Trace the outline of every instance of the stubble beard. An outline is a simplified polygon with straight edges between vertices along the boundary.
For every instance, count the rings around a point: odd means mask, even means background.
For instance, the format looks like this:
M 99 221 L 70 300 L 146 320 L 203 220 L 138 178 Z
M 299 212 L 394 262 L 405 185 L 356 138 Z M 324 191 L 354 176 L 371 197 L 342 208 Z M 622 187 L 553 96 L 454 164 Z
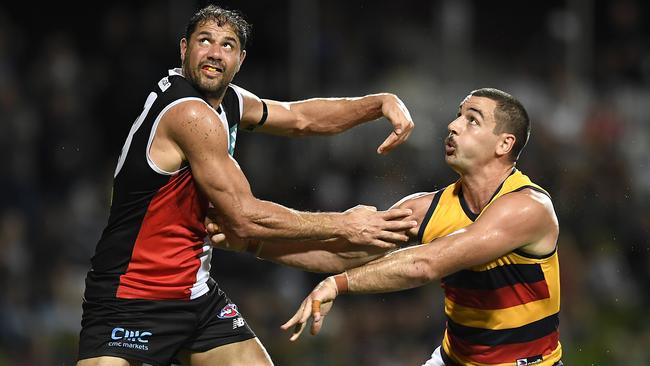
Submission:
M 224 92 L 228 84 L 223 76 L 220 80 L 210 80 L 203 76 L 200 69 L 194 69 L 190 67 L 186 61 L 183 65 L 183 73 L 187 80 L 203 95 L 210 98 L 219 98 Z

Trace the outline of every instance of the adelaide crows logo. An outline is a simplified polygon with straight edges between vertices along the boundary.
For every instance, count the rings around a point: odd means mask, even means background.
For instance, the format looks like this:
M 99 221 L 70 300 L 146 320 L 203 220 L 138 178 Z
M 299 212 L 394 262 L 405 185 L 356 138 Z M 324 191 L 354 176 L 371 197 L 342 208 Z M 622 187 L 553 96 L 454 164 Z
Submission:
M 238 311 L 237 306 L 234 304 L 228 304 L 223 308 L 222 308 L 218 317 L 222 319 L 227 319 L 236 317 L 240 315 Z

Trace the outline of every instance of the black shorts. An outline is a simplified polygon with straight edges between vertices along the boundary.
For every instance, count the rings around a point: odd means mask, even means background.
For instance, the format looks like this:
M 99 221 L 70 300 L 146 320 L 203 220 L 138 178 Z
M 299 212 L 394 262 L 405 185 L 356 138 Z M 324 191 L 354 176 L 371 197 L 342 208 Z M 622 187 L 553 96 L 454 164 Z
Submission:
M 198 298 L 191 300 L 162 300 L 158 301 L 109 298 L 101 299 L 84 299 L 83 304 L 82 329 L 80 333 L 78 359 L 83 359 L 102 356 L 114 356 L 148 363 L 155 366 L 169 366 L 177 353 L 182 349 L 198 352 L 206 351 L 216 347 L 253 338 L 255 335 L 239 312 L 237 308 L 212 280 L 210 291 Z

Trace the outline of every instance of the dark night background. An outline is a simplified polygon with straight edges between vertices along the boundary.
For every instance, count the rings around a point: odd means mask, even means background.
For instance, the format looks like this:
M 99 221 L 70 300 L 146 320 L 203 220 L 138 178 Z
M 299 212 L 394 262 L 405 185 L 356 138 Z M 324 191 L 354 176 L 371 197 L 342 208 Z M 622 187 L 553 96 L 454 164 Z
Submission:
M 650 28 L 648 3 L 640 0 L 599 1 L 577 0 L 536 2 L 449 0 L 423 1 L 225 1 L 218 4 L 241 10 L 254 27 L 246 61 L 234 82 L 264 98 L 290 101 L 318 96 L 354 96 L 385 91 L 399 95 L 410 109 L 417 126 L 407 144 L 385 157 L 374 152 L 391 129 L 384 119 L 333 137 L 282 138 L 241 132 L 236 155 L 257 196 L 303 210 L 344 210 L 361 202 L 385 209 L 406 194 L 445 187 L 456 177 L 444 164 L 442 139 L 460 101 L 473 89 L 490 86 L 512 93 L 524 103 L 532 117 L 532 136 L 518 166 L 552 194 L 561 229 L 559 244 L 562 279 L 561 337 L 566 365 L 650 365 L 650 214 L 647 208 L 650 201 Z M 154 83 L 179 62 L 178 44 L 188 17 L 206 1 L 108 1 L 77 4 L 16 2 L 0 4 L 0 146 L 4 159 L 0 190 L 0 365 L 74 365 L 80 321 L 83 283 L 89 260 L 107 217 L 114 164 L 125 137 Z M 444 324 L 441 292 L 438 284 L 392 294 L 348 296 L 338 300 L 319 337 L 305 336 L 293 345 L 279 328 L 316 282 L 324 277 L 256 260 L 249 255 L 214 252 L 213 275 L 235 301 L 278 365 L 421 365 L 441 340 Z

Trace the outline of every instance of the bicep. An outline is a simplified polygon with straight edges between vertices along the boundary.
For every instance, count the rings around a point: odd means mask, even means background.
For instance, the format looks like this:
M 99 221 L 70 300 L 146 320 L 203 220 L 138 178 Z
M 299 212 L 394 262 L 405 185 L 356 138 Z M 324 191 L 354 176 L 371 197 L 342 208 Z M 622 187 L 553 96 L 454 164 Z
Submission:
M 186 102 L 175 107 L 166 114 L 162 121 L 170 130 L 170 135 L 175 143 L 179 146 L 191 168 L 193 177 L 200 188 L 219 211 L 228 214 L 235 212 L 240 204 L 241 199 L 252 196 L 249 184 L 236 162 L 228 153 L 228 133 L 216 114 L 206 105 L 201 105 L 201 102 Z
M 299 117 L 291 108 L 291 103 L 264 99 L 267 110 L 267 115 L 263 124 L 259 126 L 260 121 L 262 121 L 264 109 L 262 101 L 258 96 L 244 89 L 238 88 L 243 100 L 243 106 L 242 117 L 240 121 L 240 127 L 245 130 L 256 130 L 254 131 L 280 135 L 289 135 L 294 133 L 297 129 Z
M 413 213 L 409 216 L 404 218 L 403 220 L 415 220 L 418 224 L 417 226 L 408 230 L 407 234 L 413 238 L 417 237 L 420 227 L 423 223 L 424 218 L 428 209 L 431 204 L 434 197 L 437 192 L 421 192 L 412 194 L 401 199 L 389 208 L 411 209 Z
M 531 199 L 520 193 L 514 193 L 500 198 L 487 208 L 483 214 L 472 224 L 449 235 L 435 240 L 429 244 L 433 256 L 439 262 L 434 264 L 441 269 L 442 276 L 464 269 L 489 262 L 506 254 L 516 249 L 539 241 L 552 228 L 552 221 L 547 209 L 544 205 Z

